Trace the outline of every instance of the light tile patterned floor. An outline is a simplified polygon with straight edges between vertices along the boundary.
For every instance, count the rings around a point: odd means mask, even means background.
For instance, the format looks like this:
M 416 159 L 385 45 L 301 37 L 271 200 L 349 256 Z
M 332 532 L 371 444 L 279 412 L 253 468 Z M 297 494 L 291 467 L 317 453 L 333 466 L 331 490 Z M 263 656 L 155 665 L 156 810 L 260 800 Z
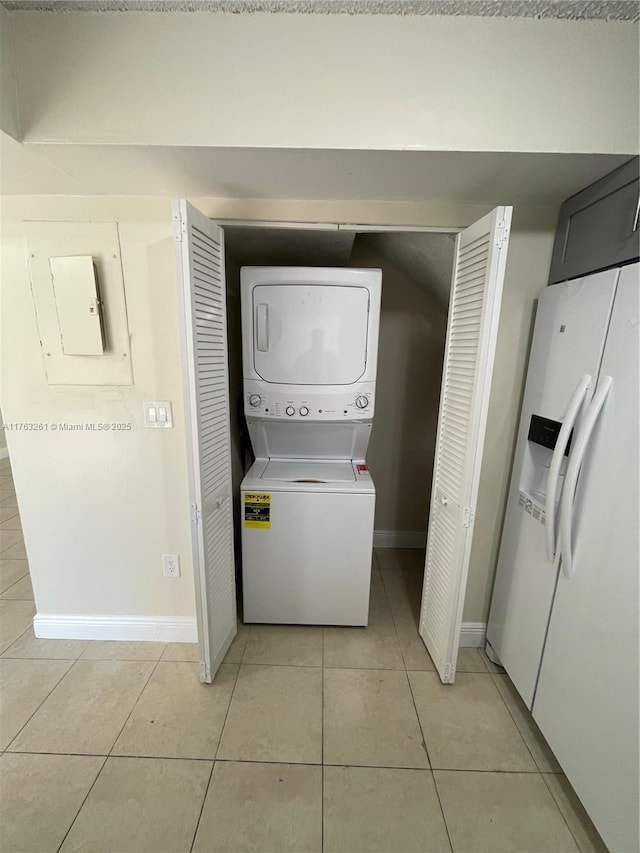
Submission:
M 9 499 L 0 515 L 0 826 L 0 851 L 110 851 L 114 853 L 212 851 L 375 853 L 422 851 L 549 853 L 606 851 L 507 676 L 475 649 L 461 649 L 456 685 L 443 687 L 416 630 L 421 581 L 421 554 L 413 551 L 380 551 L 374 558 L 369 628 L 345 629 L 242 625 L 213 686 L 198 683 L 196 647 L 191 645 L 37 640 L 31 627 L 34 605 L 10 471 L 7 461 L 0 462 L 0 492 Z

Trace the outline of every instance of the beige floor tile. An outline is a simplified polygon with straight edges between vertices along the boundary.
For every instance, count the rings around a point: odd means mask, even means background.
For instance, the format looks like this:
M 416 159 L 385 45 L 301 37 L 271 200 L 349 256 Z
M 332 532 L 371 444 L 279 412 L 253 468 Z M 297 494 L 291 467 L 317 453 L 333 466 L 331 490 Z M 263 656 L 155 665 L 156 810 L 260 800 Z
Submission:
M 409 677 L 432 766 L 440 769 L 526 771 L 537 771 L 536 766 L 529 752 L 489 674 L 459 673 L 454 685 L 443 685 L 436 673 L 410 672 Z
M 418 768 L 425 768 L 429 766 L 409 686 L 404 672 L 380 670 L 326 669 L 324 675 L 324 761 L 328 764 L 340 764 Z
M 417 625 L 412 618 L 406 618 L 394 617 L 397 636 L 406 670 L 427 671 L 435 671 L 435 667 L 422 639 L 419 635 Z
M 425 549 L 392 548 L 376 548 L 375 553 L 379 566 L 382 571 L 393 570 L 410 570 L 419 573 L 424 573 L 425 553 Z
M 197 643 L 167 643 L 161 658 L 162 661 L 195 662 L 199 662 L 199 647 Z
M 607 848 L 567 779 L 563 774 L 545 773 L 543 777 L 574 838 L 581 853 L 608 853 Z
M 323 658 L 323 628 L 314 626 L 270 625 L 251 625 L 242 662 L 249 664 L 294 665 L 303 666 L 322 666 Z
M 237 634 L 232 643 L 224 659 L 224 663 L 241 663 L 242 661 L 249 634 L 249 626 L 239 623 L 237 627 Z
M 514 720 L 517 727 L 530 751 L 539 770 L 543 772 L 560 773 L 561 769 L 559 764 L 553 753 L 511 681 L 506 674 L 494 673 L 492 677 L 497 688 Z
M 25 546 L 23 542 L 19 541 L 0 552 L 0 558 L 4 560 L 22 560 L 26 561 L 28 559 Z M 6 533 L 19 533 L 21 540 L 22 540 L 22 535 L 21 531 L 3 531 Z
M 2 658 L 0 662 L 0 749 L 6 748 L 73 664 L 69 661 L 53 661 L 9 660 Z
M 20 517 L 18 514 L 16 514 L 6 519 L 0 523 L 0 530 L 7 530 L 19 531 L 23 535 Z M 12 512 L 17 513 L 16 509 L 12 508 L 13 509 L 7 510 Z
M 324 767 L 324 853 L 425 853 L 450 851 L 447 833 L 431 772 L 425 770 L 353 767 Z
M 456 672 L 465 673 L 486 673 L 487 669 L 483 659 L 478 648 L 461 647 L 458 652 L 458 656 L 456 668 Z
M 10 645 L 32 625 L 35 608 L 33 601 L 11 600 L 0 600 L 0 653 L 4 652 Z
M 34 598 L 30 575 L 26 575 L 0 595 L 0 598 L 12 600 L 29 600 L 33 601 Z
M 0 506 L 7 507 L 13 507 L 17 509 L 18 505 L 17 500 L 15 493 L 10 493 L 5 496 L 0 498 Z
M 21 530 L 12 530 L 0 529 L 0 555 L 2 555 L 2 559 L 10 559 L 4 557 L 4 553 L 9 547 L 23 542 L 23 535 Z
M 564 820 L 539 774 L 433 771 L 452 843 L 454 853 L 544 853 L 576 853 L 577 848 Z
M 79 657 L 86 647 L 88 641 L 70 640 L 40 639 L 35 637 L 33 627 L 29 627 L 14 643 L 9 646 L 2 656 L 4 658 L 62 659 L 73 661 Z
M 0 759 L 0 850 L 15 853 L 22 851 L 26 853 L 56 853 L 103 763 L 103 757 L 19 754 L 5 753 Z
M 72 851 L 110 853 L 186 853 L 190 850 L 211 770 L 211 762 L 167 759 L 127 758 L 108 758 L 61 849 L 65 853 Z
M 385 590 L 379 570 L 372 573 L 369 614 L 369 624 L 365 627 L 325 627 L 324 632 L 324 666 L 331 667 L 387 669 L 404 669 L 404 664 Z
M 86 660 L 140 660 L 159 661 L 165 648 L 165 644 L 160 642 L 134 641 L 103 641 L 91 640 L 86 642 L 86 647 L 81 657 Z
M 417 625 L 421 603 L 423 580 L 423 571 L 418 571 L 403 564 L 407 561 L 401 561 L 400 564 L 394 563 L 388 568 L 382 570 L 382 577 L 392 611 L 395 617 L 403 618 L 411 616 Z
M 73 753 L 101 755 L 109 752 L 143 688 L 154 666 L 153 662 L 107 661 L 90 661 L 78 660 L 31 719 L 10 747 L 15 751 Z
M 29 568 L 27 560 L 8 560 L 0 559 L 0 592 L 3 592 L 19 580 L 29 574 Z
M 274 763 L 259 763 L 223 762 L 217 761 L 215 765 L 194 845 L 194 853 L 236 853 L 252 851 L 263 853 L 304 853 L 322 850 L 322 768 L 318 766 Z
M 297 763 L 320 763 L 322 759 L 322 672 L 321 668 L 241 665 L 218 752 L 219 759 L 290 762 Z
M 6 521 L 17 517 L 19 520 L 19 516 L 17 508 L 3 505 L 0 502 L 0 524 L 4 525 Z M 10 529 L 3 526 L 2 525 L 2 529 Z
M 328 627 L 324 629 L 324 662 L 326 667 L 335 667 L 404 670 L 404 663 L 393 622 L 390 616 L 379 620 L 372 619 L 367 627 Z
M 132 712 L 113 750 L 113 755 L 214 759 L 226 716 L 239 665 L 222 664 L 212 684 L 201 684 L 192 662 L 160 662 L 154 671 Z

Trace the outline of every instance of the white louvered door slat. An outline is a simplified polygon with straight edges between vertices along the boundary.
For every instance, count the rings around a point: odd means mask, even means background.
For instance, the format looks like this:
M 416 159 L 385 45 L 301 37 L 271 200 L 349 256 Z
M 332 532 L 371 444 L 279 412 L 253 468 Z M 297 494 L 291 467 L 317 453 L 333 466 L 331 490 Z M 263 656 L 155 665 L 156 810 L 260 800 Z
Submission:
M 499 207 L 458 235 L 454 263 L 437 435 L 420 626 L 420 632 L 443 683 L 454 683 L 475 510 L 481 465 L 512 209 L 508 207 Z
M 182 341 L 184 372 L 186 427 L 188 445 L 192 543 L 195 581 L 201 682 L 211 682 L 237 631 L 232 502 L 224 249 L 223 230 L 183 200 L 176 200 L 173 207 L 181 301 Z

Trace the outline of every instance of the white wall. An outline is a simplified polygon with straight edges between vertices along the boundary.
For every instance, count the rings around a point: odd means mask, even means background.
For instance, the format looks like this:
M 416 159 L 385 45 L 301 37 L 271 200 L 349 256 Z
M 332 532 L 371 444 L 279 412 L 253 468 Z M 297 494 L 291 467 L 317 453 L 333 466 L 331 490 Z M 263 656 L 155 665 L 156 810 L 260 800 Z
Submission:
M 638 29 L 634 23 L 477 17 L 252 14 L 118 13 L 51 13 L 12 12 L 23 132 L 26 141 L 241 147 L 423 149 L 441 151 L 523 151 L 636 153 L 638 145 Z
M 387 254 L 379 251 L 378 242 L 372 234 L 356 237 L 350 265 L 382 268 L 383 278 L 376 397 L 376 412 L 367 460 L 376 484 L 375 530 L 426 533 L 432 478 L 448 305 L 437 291 L 438 283 L 409 277 L 388 259 Z M 445 235 L 434 235 L 447 243 L 453 259 L 453 242 Z
M 176 293 L 169 200 L 120 198 L 18 197 L 3 199 L 0 313 L 1 404 L 6 421 L 122 420 L 135 424 L 131 434 L 11 433 L 8 437 L 38 613 L 111 614 L 168 618 L 192 617 L 195 611 L 191 561 Z M 50 387 L 45 382 L 20 223 L 23 219 L 117 220 L 121 244 L 135 386 L 113 389 Z M 556 212 L 533 209 L 517 212 L 510 250 L 490 412 L 490 427 L 478 508 L 465 620 L 484 622 L 510 465 L 534 294 L 546 281 Z M 379 203 L 328 203 L 207 199 L 198 204 L 207 215 L 295 221 L 352 221 L 440 226 L 467 225 L 488 211 L 481 207 Z M 169 399 L 174 403 L 175 428 L 169 432 L 142 429 L 142 400 Z M 176 581 L 161 577 L 160 554 L 180 553 L 184 575 Z
M 190 556 L 189 523 L 173 238 L 168 200 L 48 198 L 4 199 L 2 206 L 1 368 L 2 408 L 6 421 L 54 423 L 96 421 L 133 423 L 132 432 L 12 432 L 8 438 L 23 529 L 39 614 L 119 615 L 175 618 L 194 616 L 193 574 Z M 118 221 L 135 385 L 126 387 L 49 386 L 45 379 L 20 221 L 26 219 L 108 220 Z M 144 400 L 173 400 L 175 424 L 174 430 L 144 430 L 142 404 Z M 169 580 L 162 576 L 161 553 L 179 553 L 182 563 L 182 578 Z

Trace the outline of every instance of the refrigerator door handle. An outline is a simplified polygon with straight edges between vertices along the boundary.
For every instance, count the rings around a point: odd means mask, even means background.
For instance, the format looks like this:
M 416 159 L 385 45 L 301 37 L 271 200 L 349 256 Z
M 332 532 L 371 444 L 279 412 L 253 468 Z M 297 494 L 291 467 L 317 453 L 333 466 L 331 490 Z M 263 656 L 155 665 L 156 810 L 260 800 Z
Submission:
M 548 561 L 554 564 L 556 556 L 556 497 L 560 468 L 571 433 L 578 415 L 581 410 L 588 390 L 592 383 L 592 376 L 586 373 L 579 381 L 569 402 L 554 449 L 548 473 L 545 506 L 545 529 L 546 551 Z
M 584 457 L 589 445 L 593 430 L 604 405 L 612 385 L 612 380 L 611 376 L 605 376 L 599 385 L 586 413 L 572 452 L 565 479 L 565 483 L 561 501 L 560 528 L 561 561 L 563 572 L 567 579 L 571 579 L 574 573 L 572 543 L 573 511 L 578 478 Z

